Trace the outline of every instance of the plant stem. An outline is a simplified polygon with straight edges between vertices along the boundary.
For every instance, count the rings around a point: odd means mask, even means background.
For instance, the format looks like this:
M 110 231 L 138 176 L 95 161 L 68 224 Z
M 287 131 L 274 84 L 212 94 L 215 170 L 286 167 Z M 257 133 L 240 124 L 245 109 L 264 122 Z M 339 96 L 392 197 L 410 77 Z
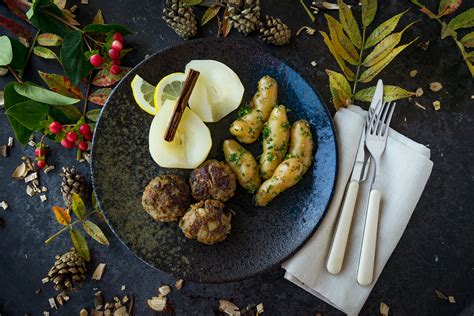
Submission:
M 85 116 L 87 112 L 88 104 L 88 100 L 90 89 L 90 84 L 92 76 L 92 72 L 91 72 L 87 81 L 87 85 L 85 99 L 83 107 L 83 111 L 82 115 L 85 119 Z
M 22 68 L 18 74 L 20 78 L 22 77 L 27 64 L 28 63 L 32 53 L 37 41 L 38 37 L 39 36 L 41 31 L 39 30 L 38 29 L 33 40 L 29 48 L 29 50 L 26 58 Z
M 84 218 L 85 219 L 98 212 L 97 208 L 96 210 L 90 212 L 85 215 L 83 219 L 78 219 L 67 226 L 64 227 L 46 240 L 45 243 L 47 245 L 51 243 L 55 238 L 62 234 L 62 233 L 76 224 L 83 221 Z
M 306 5 L 303 0 L 300 0 L 301 5 L 302 5 L 312 22 L 316 21 L 315 20 L 315 17 L 308 7 Z
M 353 97 L 356 93 L 356 89 L 359 78 L 360 69 L 361 67 L 364 49 L 366 44 L 365 40 L 366 34 L 366 27 L 363 27 L 361 49 L 358 62 L 357 67 L 356 73 L 354 81 L 353 92 L 352 91 Z
M 19 76 L 16 72 L 10 65 L 6 65 L 7 69 L 11 72 L 14 77 L 19 83 L 23 83 L 22 79 Z

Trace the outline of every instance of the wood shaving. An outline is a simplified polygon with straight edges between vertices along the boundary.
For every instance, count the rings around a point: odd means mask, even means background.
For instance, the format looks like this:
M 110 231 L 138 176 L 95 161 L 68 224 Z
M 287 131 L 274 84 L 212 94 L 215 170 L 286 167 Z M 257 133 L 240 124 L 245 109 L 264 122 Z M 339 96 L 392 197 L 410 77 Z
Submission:
M 27 183 L 32 181 L 36 179 L 37 179 L 38 175 L 37 172 L 34 172 L 30 174 L 24 178 L 26 184 Z
M 0 107 L 4 107 L 4 91 L 2 90 L 0 90 Z M 0 68 L 0 76 L 3 76 L 2 71 L 2 70 L 6 68 Z
M 381 316 L 388 316 L 389 314 L 389 306 L 386 304 L 382 302 L 381 304 L 380 302 L 380 312 Z
M 304 31 L 309 35 L 314 35 L 316 31 L 317 30 L 313 28 L 308 26 L 304 26 L 302 27 L 297 31 L 296 36 L 298 36 Z
M 433 90 L 431 91 L 436 92 L 440 91 L 443 87 L 443 85 L 439 82 L 432 82 L 428 85 L 430 86 L 430 90 Z
M 113 316 L 126 316 L 130 315 L 128 314 L 126 306 L 121 306 L 115 310 L 113 314 Z
M 87 0 L 81 0 L 81 4 L 86 5 L 90 2 Z
M 13 137 L 9 137 L 8 139 L 8 143 L 7 146 L 11 148 L 12 148 L 14 143 L 14 139 Z
M 0 204 L 0 208 L 1 206 L 4 210 L 8 209 L 9 206 L 7 202 L 6 201 L 2 201 Z
M 54 298 L 49 298 L 48 300 L 51 308 L 58 309 L 57 304 L 56 306 L 56 302 Z
M 177 290 L 179 290 L 183 287 L 184 283 L 184 280 L 183 279 L 179 279 L 175 282 L 175 286 Z
M 28 157 L 24 156 L 21 157 L 21 158 L 25 163 L 26 164 L 28 169 L 30 169 L 27 171 L 31 171 L 35 169 L 34 165 L 32 163 Z
M 410 77 L 414 78 L 417 74 L 418 72 L 415 68 L 413 71 L 412 69 L 409 73 Z
M 44 173 L 47 174 L 51 171 L 55 169 L 55 167 L 53 165 L 49 165 L 43 169 Z
M 263 303 L 259 303 L 256 307 L 257 312 L 257 316 L 260 314 L 262 314 L 264 311 L 264 307 Z
M 1 146 L 0 147 L 0 156 L 4 157 L 8 157 L 9 153 L 10 147 L 7 146 L 9 145 L 3 145 Z
M 106 264 L 104 263 L 100 263 L 95 270 L 92 276 L 92 280 L 101 280 L 103 274 L 105 270 Z
M 416 98 L 417 97 L 421 97 L 424 93 L 423 89 L 421 87 L 417 89 L 415 93 Z
M 454 296 L 448 296 L 448 299 L 451 304 L 455 304 L 456 302 Z
M 41 196 L 40 194 L 40 199 L 43 204 L 47 199 L 46 195 L 42 194 Z
M 448 300 L 448 297 L 440 291 L 439 290 L 435 290 L 435 294 L 436 294 L 438 298 L 445 300 Z
M 42 193 L 43 192 L 47 192 L 48 191 L 47 187 L 43 186 L 41 188 Z
M 35 142 L 32 140 L 31 139 L 28 143 L 28 145 L 32 147 L 36 147 L 36 142 Z
M 88 316 L 88 311 L 84 308 L 83 307 L 80 311 L 80 312 L 79 316 Z
M 124 291 L 126 288 L 125 284 L 124 286 L 123 284 L 120 289 L 122 291 Z
M 166 285 L 164 285 L 159 287 L 158 292 L 160 296 L 164 296 L 168 295 L 171 291 L 171 290 L 170 286 Z
M 42 283 L 45 284 L 49 282 L 50 281 L 48 277 L 46 277 L 42 279 Z
M 57 301 L 62 307 L 64 303 L 63 296 L 60 294 L 58 294 L 56 298 Z
M 316 67 L 317 66 L 317 62 L 316 61 L 312 61 L 311 64 L 311 66 Z
M 73 13 L 77 10 L 78 6 L 77 5 L 73 5 L 70 9 L 71 12 Z
M 433 108 L 437 111 L 439 111 L 441 109 L 441 105 L 440 101 L 437 100 L 433 102 Z
M 35 294 L 39 294 L 41 291 L 41 289 L 39 288 L 35 290 Z
M 235 316 L 239 316 L 240 315 L 240 311 L 238 307 L 234 304 L 231 302 L 227 300 L 219 300 L 219 310 L 227 315 Z
M 148 305 L 152 310 L 156 311 L 161 312 L 165 309 L 167 302 L 167 298 L 165 297 L 153 297 L 147 300 Z
M 12 174 L 12 178 L 19 180 L 24 179 L 30 170 L 25 162 L 24 162 L 17 166 L 16 168 Z
M 415 102 L 415 105 L 420 108 L 424 110 L 426 110 L 426 107 L 419 103 L 420 102 Z
M 31 197 L 35 195 L 36 193 L 32 186 L 28 185 L 27 184 L 26 191 L 27 195 L 29 195 Z
M 50 316 L 50 313 L 48 311 L 44 311 L 43 314 L 43 316 Z

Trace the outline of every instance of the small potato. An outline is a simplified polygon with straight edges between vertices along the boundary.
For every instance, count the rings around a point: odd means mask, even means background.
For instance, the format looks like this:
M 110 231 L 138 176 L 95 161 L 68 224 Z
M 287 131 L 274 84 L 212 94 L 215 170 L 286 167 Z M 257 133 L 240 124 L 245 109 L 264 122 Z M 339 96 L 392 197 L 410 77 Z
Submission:
M 309 123 L 305 120 L 299 120 L 294 123 L 291 129 L 290 143 L 288 153 L 288 157 L 293 157 L 299 159 L 303 165 L 303 170 L 302 175 L 306 173 L 312 162 L 313 158 L 312 152 L 314 147 L 313 139 Z
M 289 158 L 281 163 L 277 168 L 274 173 L 272 177 L 264 182 L 260 187 L 256 195 L 255 201 L 258 206 L 265 206 L 271 201 L 278 195 L 285 190 L 293 186 L 298 183 L 301 178 L 303 167 L 303 165 L 298 158 Z
M 265 124 L 262 132 L 263 142 L 262 144 L 263 150 L 260 160 L 260 173 L 263 179 L 267 179 L 271 177 L 278 166 L 284 159 L 287 152 L 290 135 L 290 124 L 287 117 L 287 110 L 282 104 L 273 109 L 268 120 Z
M 225 159 L 227 163 L 230 167 L 236 176 L 239 183 L 243 188 L 253 193 L 259 188 L 261 181 L 258 170 L 258 166 L 256 161 L 252 154 L 237 142 L 234 140 L 225 140 L 223 144 L 223 148 Z
M 277 101 L 277 82 L 272 78 L 268 76 L 264 76 L 259 80 L 257 93 L 254 96 L 250 103 L 246 106 L 240 109 L 239 116 L 231 125 L 229 129 L 231 134 L 237 137 L 240 142 L 249 144 L 254 142 L 259 136 L 263 128 L 264 123 L 268 120 L 269 116 Z

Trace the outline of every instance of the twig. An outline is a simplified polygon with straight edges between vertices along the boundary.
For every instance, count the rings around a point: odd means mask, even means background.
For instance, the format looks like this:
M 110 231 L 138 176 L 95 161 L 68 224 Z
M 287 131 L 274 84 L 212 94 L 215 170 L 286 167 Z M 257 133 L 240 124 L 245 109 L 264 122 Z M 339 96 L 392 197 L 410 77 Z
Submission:
M 14 77 L 19 83 L 23 83 L 22 79 L 20 78 L 16 72 L 10 65 L 6 65 L 7 69 L 11 72 Z
M 315 17 L 308 7 L 306 5 L 303 0 L 300 0 L 301 5 L 302 5 L 312 22 L 316 21 L 315 20 Z
M 87 85 L 85 99 L 83 107 L 83 111 L 82 115 L 84 118 L 87 112 L 88 104 L 88 100 L 90 89 L 90 84 L 92 76 L 92 72 L 91 72 L 87 81 Z
M 30 58 L 37 41 L 38 37 L 39 36 L 41 31 L 39 30 L 37 30 L 36 34 L 29 48 L 29 50 L 26 58 L 22 68 L 18 74 L 20 78 L 22 77 L 27 64 Z
M 82 220 L 85 219 L 98 212 L 98 210 L 93 210 L 95 211 L 90 212 L 83 217 L 83 218 L 84 219 L 79 219 L 64 227 L 46 240 L 45 243 L 46 245 L 50 244 L 53 240 L 65 231 L 70 228 L 76 224 L 80 222 L 82 222 Z
M 352 93 L 354 96 L 356 93 L 356 89 L 359 78 L 360 69 L 361 67 L 364 49 L 366 43 L 365 42 L 366 32 L 366 28 L 364 25 L 363 29 L 361 49 L 357 66 L 356 74 L 354 80 L 353 92 Z

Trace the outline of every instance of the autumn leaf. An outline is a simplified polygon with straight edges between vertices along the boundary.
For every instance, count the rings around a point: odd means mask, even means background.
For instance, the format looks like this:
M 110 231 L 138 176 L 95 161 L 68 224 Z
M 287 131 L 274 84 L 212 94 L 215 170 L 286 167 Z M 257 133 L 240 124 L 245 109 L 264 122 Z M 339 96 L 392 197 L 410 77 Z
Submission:
M 357 22 L 355 19 L 349 6 L 345 4 L 342 0 L 338 0 L 339 10 L 339 19 L 341 22 L 343 28 L 352 42 L 357 48 L 361 48 L 362 42 L 361 36 Z
M 353 81 L 355 77 L 355 75 L 353 71 L 349 68 L 347 66 L 342 58 L 338 55 L 336 50 L 332 42 L 326 32 L 320 31 L 320 33 L 323 37 L 324 42 L 336 60 L 336 61 L 341 69 L 348 80 Z
M 70 229 L 70 233 L 71 239 L 75 248 L 80 256 L 87 262 L 91 261 L 90 260 L 90 254 L 88 246 L 86 241 L 83 235 L 78 231 L 74 229 Z
M 377 0 L 361 0 L 362 10 L 362 25 L 366 27 L 371 24 L 375 17 L 377 9 Z
M 347 80 L 342 74 L 326 69 L 326 73 L 328 74 L 329 78 L 329 83 L 331 95 L 332 95 L 333 103 L 337 111 L 340 107 L 346 107 L 351 101 L 352 94 L 349 82 Z
M 15 21 L 6 17 L 2 15 L 0 15 L 0 27 L 3 27 L 8 30 L 12 33 L 19 37 L 24 37 L 22 38 L 30 39 L 31 38 L 31 34 L 29 30 Z
M 101 109 L 95 109 L 91 110 L 86 113 L 86 117 L 91 121 L 93 122 L 97 122 L 99 118 L 101 111 Z M 93 202 L 94 202 L 95 199 L 95 195 L 93 195 L 92 198 Z M 93 204 L 93 205 L 95 208 L 94 203 Z
M 71 204 L 73 212 L 74 212 L 79 219 L 83 219 L 86 213 L 86 210 L 85 205 L 82 199 L 77 193 L 73 192 L 72 191 L 71 200 Z
M 329 15 L 325 14 L 326 20 L 327 20 L 331 38 L 331 41 L 336 52 L 344 59 L 353 65 L 357 65 L 359 57 L 359 55 L 357 51 L 353 45 L 350 40 L 344 33 L 342 26 L 336 19 Z
M 393 50 L 384 58 L 378 62 L 378 63 L 364 71 L 361 75 L 359 79 L 359 81 L 365 83 L 369 82 L 381 71 L 399 54 L 407 47 L 417 40 L 419 38 L 418 37 L 415 39 L 407 44 L 398 46 Z
M 53 206 L 52 209 L 55 215 L 58 222 L 59 223 L 66 226 L 71 222 L 71 217 L 69 213 L 69 210 L 66 210 L 61 207 L 57 206 Z
M 88 99 L 89 101 L 98 105 L 103 106 L 105 103 L 112 90 L 111 88 L 103 88 L 97 90 L 91 94 L 90 95 Z
M 400 87 L 391 85 L 384 85 L 384 101 L 389 102 L 409 97 L 415 95 L 415 92 L 408 91 Z M 358 91 L 354 96 L 354 98 L 359 101 L 369 102 L 372 101 L 373 96 L 375 92 L 376 86 L 374 86 Z
M 114 84 L 120 80 L 127 74 L 130 69 L 129 67 L 121 67 L 121 72 L 117 75 L 110 73 L 109 69 L 103 69 L 99 71 L 93 79 L 91 83 L 96 86 L 101 87 L 106 87 L 110 86 Z
M 443 16 L 448 15 L 456 11 L 462 3 L 462 0 L 441 0 L 439 4 L 438 13 L 438 17 L 442 17 Z
M 455 30 L 463 28 L 466 28 L 474 26 L 474 8 L 471 8 L 461 13 L 449 21 L 448 26 L 451 30 Z
M 231 30 L 232 30 L 232 26 L 229 21 L 229 16 L 230 14 L 228 8 L 226 8 L 226 9 L 224 12 L 222 21 L 220 27 L 220 31 L 222 34 L 222 35 L 224 38 L 228 36 L 229 35 Z
M 94 17 L 92 21 L 92 24 L 105 24 L 105 21 L 101 10 L 99 9 Z
M 474 32 L 472 32 L 467 34 L 461 39 L 461 43 L 466 47 L 468 47 L 470 48 L 474 47 Z
M 59 46 L 61 45 L 63 40 L 62 39 L 61 37 L 55 34 L 49 33 L 42 33 L 44 34 L 40 34 L 37 39 L 38 44 L 42 46 Z
M 207 9 L 203 15 L 201 21 L 201 26 L 203 26 L 215 17 L 218 13 L 221 7 L 219 6 L 212 6 Z
M 14 14 L 26 21 L 27 19 L 25 12 L 28 11 L 29 7 L 26 3 L 21 0 L 4 0 L 5 3 L 9 10 Z
M 72 83 L 67 77 L 60 75 L 56 74 L 52 74 L 38 71 L 38 73 L 42 79 L 48 86 L 51 90 L 62 95 L 79 99 L 83 99 L 84 97 L 80 89 L 72 84 Z
M 391 33 L 396 27 L 400 19 L 408 10 L 405 11 L 400 13 L 396 15 L 379 25 L 371 34 L 367 40 L 365 47 L 366 48 L 372 47 L 378 43 Z
M 46 59 L 58 59 L 57 55 L 50 49 L 45 47 L 40 46 L 36 46 L 33 50 L 33 54 L 41 58 Z
M 99 227 L 94 223 L 90 221 L 86 220 L 85 220 L 83 224 L 83 228 L 86 233 L 95 240 L 101 244 L 105 245 L 109 245 L 109 242 L 107 238 Z
M 56 4 L 60 9 L 64 9 L 66 5 L 66 0 L 54 0 L 54 4 Z

